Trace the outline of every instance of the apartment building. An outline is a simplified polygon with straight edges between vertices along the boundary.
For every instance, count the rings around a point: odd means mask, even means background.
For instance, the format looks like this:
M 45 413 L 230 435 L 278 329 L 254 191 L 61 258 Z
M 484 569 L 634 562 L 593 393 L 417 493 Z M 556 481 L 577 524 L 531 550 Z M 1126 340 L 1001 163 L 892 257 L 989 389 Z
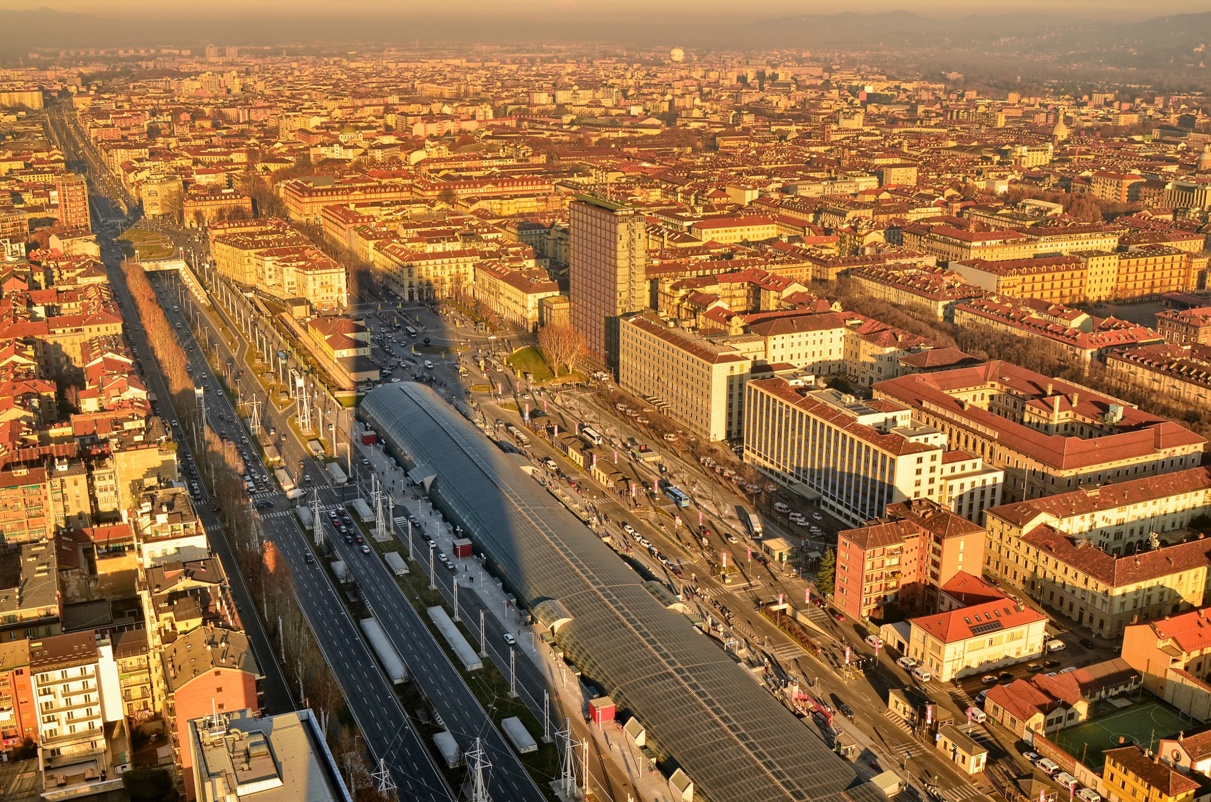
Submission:
M 1004 333 L 1027 338 L 1036 338 L 1052 344 L 1086 365 L 1114 349 L 1160 341 L 1162 336 L 1148 328 L 1115 318 L 1099 318 L 1074 308 L 1030 298 L 1017 298 L 994 294 L 963 301 L 954 305 L 953 322 L 959 326 L 983 326 Z
M 1205 723 L 1211 720 L 1211 608 L 1201 608 L 1160 619 L 1127 626 L 1122 633 L 1122 657 L 1130 666 L 1141 674 L 1143 687 L 1193 718 Z
M 855 269 L 848 274 L 849 280 L 862 288 L 865 293 L 893 305 L 917 308 L 925 311 L 937 320 L 953 321 L 953 309 L 956 304 L 982 295 L 987 291 L 966 282 L 961 275 L 948 269 L 934 266 L 915 266 L 900 268 L 883 264 Z
M 1181 345 L 1211 345 L 1211 306 L 1177 310 L 1168 309 L 1158 312 L 1156 316 L 1157 330 L 1168 342 Z
M 200 802 L 229 802 L 234 799 L 252 798 L 258 794 L 271 794 L 273 799 L 283 802 L 352 802 L 352 796 L 344 785 L 342 772 L 345 767 L 338 766 L 328 748 L 322 728 L 310 709 L 271 716 L 259 716 L 252 709 L 207 715 L 189 722 L 190 784 Z
M 1114 298 L 1122 300 L 1141 300 L 1156 299 L 1168 292 L 1193 290 L 1197 288 L 1197 277 L 1192 256 L 1188 251 L 1165 245 L 1149 245 L 1132 248 L 1119 254 L 1116 276 L 1116 285 Z
M 200 227 L 216 221 L 228 219 L 249 219 L 253 217 L 253 205 L 250 197 L 231 188 L 199 186 L 195 185 L 182 195 L 180 203 L 184 223 L 189 226 Z
M 271 219 L 246 223 L 242 221 L 210 227 L 210 245 L 216 272 L 246 287 L 252 287 L 282 300 L 303 299 L 319 310 L 342 309 L 347 303 L 347 276 L 344 266 L 324 255 L 305 238 L 282 221 Z
M 1203 466 L 1110 483 L 1083 485 L 1075 490 L 1007 504 L 986 511 L 985 526 L 988 536 L 988 568 L 1003 576 L 1010 563 L 1008 545 L 1043 525 L 1082 538 L 1095 548 L 1120 556 L 1143 550 L 1151 533 L 1180 533 L 1186 530 L 1194 519 L 1211 509 L 1211 473 Z
M 90 208 L 87 182 L 84 176 L 71 174 L 63 174 L 56 179 L 55 186 L 58 199 L 59 211 L 58 215 L 60 224 L 66 229 L 71 230 L 78 229 L 91 230 Z
M 818 498 L 823 509 L 856 527 L 883 513 L 889 504 L 912 499 L 936 499 L 939 492 L 942 458 L 947 440 L 939 430 L 913 421 L 908 406 L 879 400 L 864 403 L 834 390 L 801 392 L 781 378 L 749 381 L 745 403 L 744 460 L 783 485 Z
M 6 543 L 18 543 L 45 540 L 54 533 L 54 514 L 50 494 L 50 486 L 46 469 L 19 466 L 0 473 L 0 537 Z
M 959 516 L 977 524 L 983 524 L 985 510 L 1000 505 L 1005 472 L 988 464 L 980 457 L 958 450 L 948 450 L 943 455 L 940 479 L 939 502 Z
M 35 701 L 30 670 L 30 642 L 28 638 L 0 641 L 0 750 L 9 753 L 22 748 L 26 741 L 37 743 L 39 734 L 39 713 Z
M 1211 544 L 1198 540 L 1161 545 L 1158 539 L 1153 549 L 1120 556 L 1093 546 L 1079 534 L 1071 535 L 1047 526 L 1038 526 L 1010 545 L 1012 565 L 1005 576 L 1023 587 L 1037 602 L 1104 637 L 1117 639 L 1127 625 L 1177 613 L 1201 606 L 1205 603 L 1208 568 L 1211 563 Z
M 205 530 L 193 507 L 189 494 L 183 487 L 164 487 L 148 490 L 141 495 L 131 517 L 139 565 L 145 569 L 167 563 L 200 559 L 209 555 L 210 549 Z
M 947 433 L 951 448 L 966 451 L 1005 471 L 1004 498 L 1012 501 L 1068 492 L 1084 484 L 1109 483 L 1196 467 L 1201 461 L 1206 441 L 1181 425 L 1118 401 L 1001 361 L 992 361 L 972 367 L 903 376 L 876 384 L 873 389 L 875 400 L 885 399 L 909 407 L 918 421 Z
M 956 515 L 937 502 L 920 500 L 890 505 L 885 519 L 857 528 L 838 533 L 834 606 L 855 620 L 880 619 L 904 613 L 932 612 L 937 609 L 940 589 L 959 573 L 965 571 L 979 573 L 983 561 L 984 533 L 982 528 Z
M 1105 362 L 1107 374 L 1129 385 L 1159 396 L 1165 396 L 1196 408 L 1205 407 L 1211 400 L 1211 345 L 1191 344 L 1170 344 L 1160 343 L 1124 349 L 1107 354 Z
M 1107 750 L 1103 753 L 1105 761 L 1103 769 L 1101 787 L 1107 791 L 1110 802 L 1193 802 L 1205 786 L 1165 764 L 1139 746 L 1131 745 Z
M 633 207 L 586 195 L 579 195 L 569 208 L 570 240 L 569 292 L 573 328 L 582 334 L 589 354 L 612 368 L 619 364 L 619 321 L 623 315 L 643 310 L 649 306 L 646 278 L 646 221 L 641 211 Z
M 130 739 L 125 725 L 117 667 L 109 639 L 94 631 L 89 630 L 39 639 L 30 643 L 30 668 L 34 698 L 38 706 L 39 726 L 38 761 L 45 793 L 97 793 L 122 787 L 120 773 L 130 767 Z
M 1137 198 L 1132 197 L 1133 193 L 1138 197 L 1138 187 L 1146 181 L 1142 175 L 1117 173 L 1097 169 L 1090 177 L 1089 191 L 1092 196 L 1100 200 L 1125 204 Z
M 560 295 L 558 282 L 550 280 L 546 271 L 529 264 L 512 264 L 503 260 L 484 260 L 475 265 L 474 294 L 475 300 L 489 310 L 505 323 L 517 326 L 528 331 L 534 331 L 539 323 L 539 306 L 542 299 Z
M 1048 636 L 1044 630 L 1049 618 L 1033 609 L 1007 599 L 1003 599 L 910 619 L 908 642 L 905 654 L 921 662 L 939 682 L 945 682 L 976 673 L 984 673 L 1041 656 Z
M 187 798 L 194 799 L 199 791 L 192 784 L 193 773 L 192 754 L 190 748 L 190 722 L 216 712 L 223 713 L 248 709 L 258 712 L 261 708 L 258 695 L 258 685 L 261 675 L 246 635 L 242 632 L 202 625 L 166 645 L 159 654 L 167 687 L 165 719 L 175 756 L 185 776 Z
M 1086 295 L 1086 283 L 1087 271 L 1080 257 L 1072 255 L 1003 260 L 973 259 L 951 262 L 949 267 L 969 284 L 991 293 L 1001 295 L 1036 299 L 1051 304 L 1068 304 L 1083 301 Z
M 757 242 L 777 237 L 777 225 L 772 218 L 759 215 L 739 215 L 735 216 L 709 218 L 692 223 L 689 228 L 689 233 L 700 240 L 716 242 L 722 244 L 732 244 L 744 242 Z
M 666 403 L 665 412 L 697 435 L 709 441 L 734 440 L 742 436 L 744 423 L 745 384 L 752 370 L 752 358 L 723 340 L 702 337 L 648 311 L 622 318 L 619 327 L 619 384 L 625 390 L 641 397 L 657 399 Z

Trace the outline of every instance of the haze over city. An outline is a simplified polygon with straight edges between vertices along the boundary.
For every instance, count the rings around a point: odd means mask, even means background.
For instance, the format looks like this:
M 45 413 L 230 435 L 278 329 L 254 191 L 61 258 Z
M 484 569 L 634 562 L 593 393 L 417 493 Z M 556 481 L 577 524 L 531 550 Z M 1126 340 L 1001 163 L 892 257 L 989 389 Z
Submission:
M 767 2 L 587 0 L 420 2 L 0 2 L 0 798 L 38 802 L 1062 802 L 1211 802 L 1211 152 L 1210 7 L 1192 2 Z

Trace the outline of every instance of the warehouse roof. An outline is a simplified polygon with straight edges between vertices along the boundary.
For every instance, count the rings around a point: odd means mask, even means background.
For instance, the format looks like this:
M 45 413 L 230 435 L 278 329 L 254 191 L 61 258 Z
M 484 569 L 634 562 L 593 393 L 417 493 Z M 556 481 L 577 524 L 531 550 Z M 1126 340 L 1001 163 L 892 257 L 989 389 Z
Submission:
M 683 616 L 665 609 L 643 586 L 643 579 L 522 469 L 519 458 L 503 453 L 431 390 L 413 382 L 382 386 L 365 396 L 360 411 L 408 465 L 428 464 L 438 473 L 429 494 L 448 517 L 465 528 L 512 591 L 531 607 L 556 599 L 571 617 L 555 635 L 567 654 L 624 709 L 629 709 L 714 802 L 772 802 L 776 800 L 873 800 L 877 798 L 852 770 L 706 637 L 695 631 Z

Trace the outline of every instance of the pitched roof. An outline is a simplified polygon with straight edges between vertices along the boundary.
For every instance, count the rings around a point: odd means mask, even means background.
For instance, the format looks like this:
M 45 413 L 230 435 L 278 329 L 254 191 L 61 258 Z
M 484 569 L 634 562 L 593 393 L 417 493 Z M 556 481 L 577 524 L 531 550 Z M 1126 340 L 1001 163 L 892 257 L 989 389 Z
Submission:
M 918 617 L 910 620 L 910 625 L 920 628 L 936 639 L 947 644 L 970 639 L 995 631 L 1002 631 L 1048 620 L 1046 616 L 1033 609 L 1006 599 L 1000 599 L 943 613 Z

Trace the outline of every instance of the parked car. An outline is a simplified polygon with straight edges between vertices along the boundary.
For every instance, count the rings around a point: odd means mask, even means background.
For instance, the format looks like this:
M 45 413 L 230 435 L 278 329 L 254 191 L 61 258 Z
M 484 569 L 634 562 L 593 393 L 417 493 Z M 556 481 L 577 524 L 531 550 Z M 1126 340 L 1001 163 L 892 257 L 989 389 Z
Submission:
M 996 684 L 998 680 L 996 676 L 991 674 L 989 675 L 985 675 L 981 678 L 981 682 L 986 685 L 992 685 Z
M 1030 763 L 1035 764 L 1042 759 L 1040 755 L 1035 752 L 1031 751 L 1023 751 L 1022 753 L 1023 757 L 1029 761 Z
M 1066 772 L 1060 771 L 1053 776 L 1052 779 L 1063 787 L 1072 790 L 1077 786 L 1078 782 L 1074 776 Z
M 1050 777 L 1055 775 L 1061 771 L 1061 767 L 1056 763 L 1047 758 L 1043 758 L 1035 763 L 1037 768 L 1045 774 Z
M 928 682 L 932 680 L 932 674 L 922 666 L 919 666 L 911 670 L 912 675 L 921 682 Z
M 870 635 L 865 638 L 865 642 L 873 648 L 877 649 L 881 649 L 883 645 L 882 639 L 875 635 Z
M 1081 788 L 1076 792 L 1076 796 L 1082 800 L 1082 802 L 1102 802 L 1102 797 L 1096 792 L 1087 788 Z
M 919 665 L 917 660 L 908 656 L 903 656 L 897 659 L 896 663 L 906 670 L 910 671 Z

